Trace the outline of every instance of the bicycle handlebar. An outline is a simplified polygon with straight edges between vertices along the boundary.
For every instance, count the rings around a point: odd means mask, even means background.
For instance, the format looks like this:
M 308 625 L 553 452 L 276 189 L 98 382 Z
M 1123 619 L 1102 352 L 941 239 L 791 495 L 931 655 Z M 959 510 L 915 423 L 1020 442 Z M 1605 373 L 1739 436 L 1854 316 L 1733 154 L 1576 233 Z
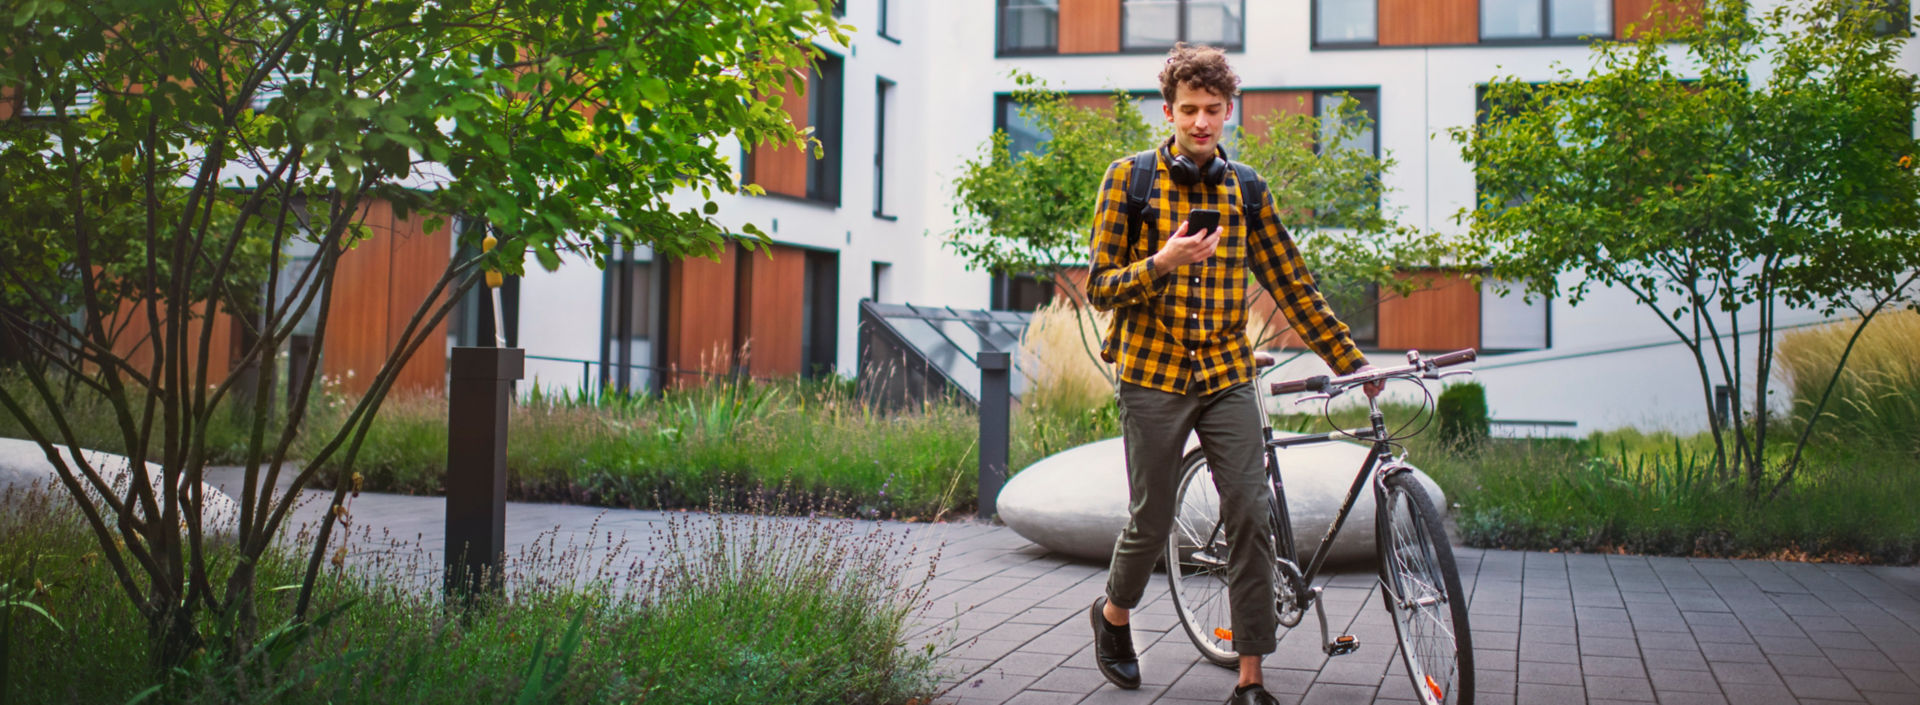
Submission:
M 1325 392 L 1331 389 L 1344 390 L 1351 387 L 1396 377 L 1401 377 L 1413 374 L 1429 375 L 1438 369 L 1477 360 L 1477 351 L 1470 348 L 1422 359 L 1417 351 L 1408 351 L 1409 365 L 1377 369 L 1363 373 L 1332 377 L 1321 375 L 1300 379 L 1278 382 L 1271 384 L 1271 393 L 1276 395 L 1306 392 Z

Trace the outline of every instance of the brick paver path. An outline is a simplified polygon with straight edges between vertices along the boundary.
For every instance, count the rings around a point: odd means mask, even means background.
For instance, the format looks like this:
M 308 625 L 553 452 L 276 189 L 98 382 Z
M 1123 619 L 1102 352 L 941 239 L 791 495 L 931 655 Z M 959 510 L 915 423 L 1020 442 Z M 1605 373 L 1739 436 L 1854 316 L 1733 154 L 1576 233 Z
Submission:
M 1774 703 L 1920 703 L 1920 568 L 1497 551 L 1455 548 L 1471 612 L 1480 704 L 1628 703 L 1762 705 Z M 975 704 L 1222 703 L 1234 683 L 1234 672 L 1205 663 L 1173 622 L 1163 580 L 1155 580 L 1133 621 L 1145 684 L 1134 692 L 1108 686 L 1094 669 L 1086 609 L 1104 588 L 1104 566 L 1069 560 L 1043 550 L 1003 527 L 959 521 L 945 524 L 885 524 L 927 550 L 944 545 L 929 610 L 913 643 L 940 649 L 948 681 L 940 703 Z M 1411 703 L 1412 692 L 1394 651 L 1394 633 L 1365 568 L 1334 575 L 1324 591 L 1329 622 L 1362 640 L 1359 652 L 1330 659 L 1319 652 L 1317 624 L 1311 615 L 1284 636 L 1267 665 L 1267 684 L 1283 703 Z M 627 538 L 629 548 L 643 553 L 670 513 L 514 503 L 507 508 L 509 545 L 530 547 L 547 532 L 560 543 L 586 544 L 587 527 Z M 423 566 L 439 565 L 444 500 L 368 493 L 354 501 L 355 535 L 389 535 L 411 542 Z M 377 557 L 378 541 L 358 541 L 355 561 Z M 301 515 L 317 517 L 320 502 L 313 502 Z

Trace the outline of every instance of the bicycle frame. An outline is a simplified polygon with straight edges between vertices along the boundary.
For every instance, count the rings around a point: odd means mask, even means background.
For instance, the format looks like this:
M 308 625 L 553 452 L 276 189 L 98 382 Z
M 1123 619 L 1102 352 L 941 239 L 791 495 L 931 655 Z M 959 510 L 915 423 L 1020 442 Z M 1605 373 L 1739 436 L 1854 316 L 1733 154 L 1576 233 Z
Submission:
M 1266 467 L 1278 514 L 1276 546 L 1281 558 L 1293 564 L 1301 578 L 1294 591 L 1298 607 L 1303 610 L 1316 601 L 1317 591 L 1311 588 L 1331 551 L 1334 542 L 1350 515 L 1363 488 L 1371 483 L 1377 506 L 1384 493 L 1384 482 L 1387 477 L 1410 468 L 1390 456 L 1384 417 L 1375 398 L 1368 397 L 1370 427 L 1335 431 L 1275 440 L 1271 422 L 1266 412 L 1265 401 L 1269 396 L 1256 384 L 1256 397 L 1259 401 L 1265 445 Z M 1357 473 L 1338 512 L 1317 546 L 1312 558 L 1303 571 L 1299 569 L 1298 556 L 1276 451 L 1281 448 L 1331 442 L 1350 438 L 1371 441 L 1370 451 Z

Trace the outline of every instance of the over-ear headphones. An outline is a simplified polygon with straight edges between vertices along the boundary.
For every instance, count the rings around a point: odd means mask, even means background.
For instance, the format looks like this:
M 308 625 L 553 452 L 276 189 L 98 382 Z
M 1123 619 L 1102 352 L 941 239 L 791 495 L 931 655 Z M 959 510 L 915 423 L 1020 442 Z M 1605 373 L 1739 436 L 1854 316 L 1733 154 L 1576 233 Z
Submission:
M 1203 181 L 1210 186 L 1216 186 L 1222 183 L 1229 168 L 1225 156 L 1221 154 L 1207 161 L 1205 167 L 1197 166 L 1188 156 L 1176 152 L 1169 165 L 1169 174 L 1176 184 L 1184 186 L 1192 186 Z

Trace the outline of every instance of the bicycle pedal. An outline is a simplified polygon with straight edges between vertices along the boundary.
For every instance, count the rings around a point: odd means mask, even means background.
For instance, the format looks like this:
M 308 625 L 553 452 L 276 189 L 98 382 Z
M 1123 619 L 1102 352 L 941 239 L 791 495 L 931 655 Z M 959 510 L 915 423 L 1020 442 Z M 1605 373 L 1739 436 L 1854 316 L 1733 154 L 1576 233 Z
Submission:
M 1325 651 L 1330 656 L 1337 656 L 1349 654 L 1359 649 L 1360 643 L 1354 635 L 1341 635 L 1325 645 Z

